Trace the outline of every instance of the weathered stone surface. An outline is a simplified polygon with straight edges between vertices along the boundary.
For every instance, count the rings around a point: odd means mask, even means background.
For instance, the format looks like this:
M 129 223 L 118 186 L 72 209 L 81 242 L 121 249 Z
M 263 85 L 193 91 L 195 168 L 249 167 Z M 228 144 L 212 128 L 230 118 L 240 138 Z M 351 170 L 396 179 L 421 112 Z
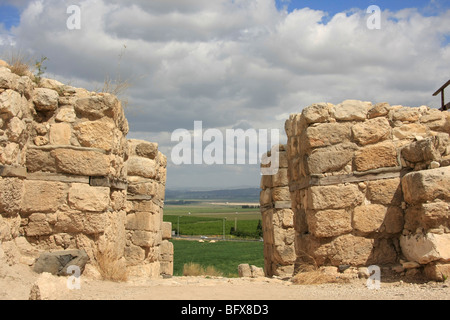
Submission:
M 424 203 L 435 199 L 450 200 L 450 167 L 440 168 L 409 173 L 402 178 L 402 185 L 405 201 L 411 204 L 415 204 Z
M 378 117 L 385 116 L 389 113 L 389 111 L 390 105 L 387 103 L 379 103 L 374 106 L 368 111 L 368 118 L 371 119 Z
M 35 88 L 33 96 L 33 100 L 35 107 L 36 111 L 53 111 L 57 109 L 58 105 L 59 94 L 55 91 L 50 89 L 42 88 Z
M 400 205 L 403 199 L 401 184 L 400 178 L 393 178 L 395 179 L 390 179 L 376 180 L 368 182 L 367 191 L 367 198 L 373 203 L 378 203 L 386 205 Z
M 287 168 L 280 168 L 276 174 L 272 176 L 272 187 L 283 187 L 287 185 L 288 185 L 288 172 Z
M 363 200 L 364 196 L 359 190 L 358 186 L 353 184 L 347 185 L 318 186 L 310 187 L 307 194 L 307 201 L 309 209 L 319 210 L 330 209 L 340 209 L 347 208 L 361 204 Z
M 256 278 L 265 277 L 264 271 L 263 268 L 257 267 L 253 265 L 251 265 L 250 268 L 251 268 L 252 278 Z
M 447 135 L 439 135 L 432 137 L 428 138 L 418 141 L 412 143 L 402 149 L 401 153 L 403 158 L 408 161 L 415 163 L 424 161 L 427 162 L 434 161 L 438 161 L 441 159 L 442 155 L 446 153 L 446 147 L 450 144 L 449 139 Z
M 70 141 L 72 133 L 71 125 L 67 123 L 55 123 L 50 126 L 49 136 L 49 140 L 52 145 L 71 145 Z
M 403 107 L 399 109 L 394 111 L 392 117 L 394 121 L 414 122 L 419 120 L 420 114 L 419 110 L 420 109 L 416 108 Z
M 400 243 L 402 252 L 409 261 L 415 261 L 421 264 L 426 264 L 435 261 L 446 262 L 450 262 L 450 234 L 438 234 L 428 233 L 424 235 L 420 234 L 405 236 L 400 236 Z
M 155 232 L 161 229 L 161 220 L 159 215 L 146 212 L 137 212 L 132 214 L 128 214 L 127 217 L 126 229 L 130 230 L 153 231 Z
M 389 122 L 386 118 L 375 118 L 375 119 L 364 121 L 366 122 L 356 124 L 352 127 L 352 131 L 355 141 L 361 145 L 366 145 L 376 143 L 386 139 L 390 137 L 391 132 L 391 128 Z
M 408 231 L 413 232 L 419 228 L 422 228 L 426 230 L 437 228 L 445 227 L 450 229 L 450 207 L 449 203 L 442 201 L 436 201 L 429 203 L 423 203 L 412 206 L 406 209 L 405 214 L 405 223 L 404 228 Z
M 59 172 L 61 172 L 78 175 L 97 176 L 108 176 L 110 169 L 110 160 L 108 156 L 99 152 L 91 151 L 84 151 L 68 149 L 57 149 L 50 152 L 56 161 L 56 166 Z
M 378 232 L 383 224 L 387 212 L 387 208 L 382 205 L 369 205 L 356 207 L 354 211 L 353 218 L 353 227 L 358 231 L 365 233 Z
M 77 114 L 81 117 L 85 116 L 90 118 L 97 119 L 101 118 L 105 116 L 112 118 L 117 117 L 120 106 L 119 102 L 117 98 L 109 94 L 101 94 L 103 95 L 90 96 L 92 97 L 78 99 L 76 102 L 74 107 Z
M 109 118 L 104 118 L 94 121 L 87 121 L 79 123 L 74 126 L 74 132 L 79 141 L 82 146 L 86 147 L 90 147 L 102 149 L 106 151 L 110 151 L 112 149 L 112 145 L 114 141 L 114 130 L 115 126 L 113 121 Z
M 172 237 L 172 223 L 170 222 L 163 222 L 162 227 L 162 239 L 165 240 L 170 240 Z
M 307 210 L 307 221 L 310 232 L 315 236 L 320 238 L 323 237 L 332 237 L 348 233 L 352 231 L 352 227 L 351 222 L 352 218 L 351 213 L 344 209 L 339 210 L 325 210 L 317 211 Z
M 24 186 L 23 180 L 15 178 L 0 178 L 0 214 L 6 216 L 18 215 L 21 205 L 22 197 L 25 191 Z
M 14 117 L 19 116 L 23 113 L 26 107 L 26 104 L 20 95 L 20 94 L 15 91 L 9 89 L 0 94 L 0 114 L 5 114 L 10 117 Z
M 340 104 L 336 105 L 334 111 L 334 116 L 337 120 L 344 121 L 352 121 L 350 120 L 359 121 L 363 121 L 367 119 L 368 110 L 372 107 L 371 103 L 355 100 L 346 100 Z
M 146 248 L 153 247 L 157 242 L 157 234 L 152 232 L 146 231 L 136 230 L 132 232 L 131 236 L 131 240 L 133 244 L 137 246 Z
M 78 211 L 72 211 L 68 212 L 57 212 L 57 221 L 55 224 L 54 231 L 58 233 L 81 233 L 89 235 L 97 235 L 105 232 L 107 225 L 108 217 L 106 213 L 99 213 L 85 212 L 81 213 Z
M 56 121 L 63 122 L 72 123 L 76 121 L 76 114 L 73 108 L 73 107 L 60 108 L 55 118 Z
M 351 133 L 350 128 L 344 125 L 337 123 L 325 123 L 314 126 L 310 126 L 306 131 L 305 141 L 308 147 L 312 148 L 328 146 L 336 144 L 341 143 L 347 142 L 351 137 Z
M 425 126 L 421 124 L 413 123 L 408 123 L 410 124 L 405 124 L 399 127 L 395 127 L 393 130 L 393 136 L 397 139 L 414 139 L 419 136 L 424 137 L 428 135 L 428 128 Z
M 273 201 L 289 201 L 291 200 L 290 196 L 289 187 L 276 187 L 271 190 L 271 196 Z
M 0 164 L 11 165 L 20 165 L 20 158 L 19 160 L 20 152 L 20 146 L 16 143 L 12 142 L 8 142 L 3 148 L 0 145 Z
M 143 140 L 130 139 L 129 141 L 128 139 L 128 143 L 130 150 L 130 155 L 134 155 L 150 159 L 154 159 L 157 157 L 158 153 L 158 145 L 157 143 L 153 143 Z
M 388 167 L 395 167 L 399 165 L 397 157 L 397 150 L 392 142 L 384 142 L 373 145 L 370 145 L 363 148 L 356 152 L 354 162 L 357 171 L 366 171 L 379 168 Z
M 84 184 L 74 183 L 69 190 L 68 198 L 68 202 L 71 208 L 87 212 L 102 212 L 108 209 L 110 205 L 110 189 L 105 187 L 92 187 L 88 185 Z
M 7 126 L 7 134 L 9 138 L 9 141 L 15 142 L 19 143 L 24 132 L 26 128 L 26 126 L 23 121 L 16 117 L 13 117 L 9 122 Z
M 56 163 L 54 158 L 52 157 L 50 152 L 48 151 L 36 149 L 28 148 L 26 155 L 26 164 L 28 172 L 37 172 L 41 171 L 46 172 L 56 172 Z
M 239 277 L 252 277 L 252 273 L 251 268 L 249 264 L 240 264 L 238 267 L 238 271 Z
M 426 276 L 428 280 L 433 281 L 443 282 L 447 280 L 450 276 L 450 264 L 433 263 L 429 263 L 431 264 L 426 265 L 424 269 L 425 276 Z
M 27 213 L 36 212 L 56 212 L 62 205 L 66 204 L 67 194 L 68 188 L 66 184 L 57 182 L 37 181 L 25 180 L 25 189 L 22 204 L 22 211 Z
M 156 177 L 156 164 L 155 160 L 139 157 L 130 157 L 127 162 L 127 165 L 128 175 L 133 176 L 141 176 L 146 178 L 153 179 Z
M 49 273 L 42 273 L 33 285 L 30 290 L 29 300 L 42 300 L 46 301 L 53 300 L 58 300 L 63 290 L 67 290 L 67 279 L 57 277 Z
M 319 123 L 328 122 L 328 121 L 330 117 L 330 112 L 333 105 L 329 103 L 321 103 L 317 104 L 314 104 L 308 107 L 303 110 L 302 115 L 308 124 L 311 123 Z
M 34 267 L 34 271 L 38 273 L 42 273 L 46 272 L 55 275 L 59 275 L 64 276 L 73 275 L 68 273 L 67 268 L 71 266 L 75 266 L 79 268 L 81 273 L 80 274 L 84 271 L 84 267 L 89 260 L 88 256 L 84 250 L 68 250 L 64 251 L 60 251 L 49 253 L 48 252 L 41 254 L 39 258 L 36 261 Z
M 344 144 L 342 145 L 334 146 L 326 148 L 317 149 L 306 159 L 306 163 L 307 169 L 309 174 L 319 174 L 331 172 L 337 172 L 343 170 L 352 160 L 354 155 L 354 151 L 356 146 L 353 144 Z

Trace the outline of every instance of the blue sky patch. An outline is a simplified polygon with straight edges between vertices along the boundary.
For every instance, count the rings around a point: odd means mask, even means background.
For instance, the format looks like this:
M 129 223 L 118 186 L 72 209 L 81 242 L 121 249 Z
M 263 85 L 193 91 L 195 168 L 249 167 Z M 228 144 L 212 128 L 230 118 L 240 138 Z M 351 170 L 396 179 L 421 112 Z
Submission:
M 18 26 L 20 22 L 20 12 L 16 7 L 9 5 L 0 5 L 0 23 L 2 23 L 7 30 L 9 30 L 14 26 Z

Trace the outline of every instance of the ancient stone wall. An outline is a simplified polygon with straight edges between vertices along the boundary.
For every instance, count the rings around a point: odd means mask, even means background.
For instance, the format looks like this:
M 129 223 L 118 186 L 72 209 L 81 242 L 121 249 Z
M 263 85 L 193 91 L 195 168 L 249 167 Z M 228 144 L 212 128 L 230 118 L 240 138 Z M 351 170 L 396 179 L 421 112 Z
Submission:
M 411 267 L 407 262 L 416 262 L 418 267 L 449 263 L 449 209 L 450 121 L 450 113 L 424 107 L 414 108 L 349 100 L 337 105 L 325 103 L 309 106 L 300 114 L 291 115 L 286 123 L 288 166 L 287 174 L 294 214 L 295 242 L 297 264 L 314 262 L 318 266 L 331 266 L 348 265 L 357 266 L 402 264 Z
M 0 68 L 0 241 L 5 252 L 9 252 L 11 263 L 20 261 L 32 264 L 37 253 L 45 250 L 84 249 L 89 256 L 92 264 L 101 253 L 128 263 L 132 275 L 158 276 L 161 272 L 159 262 L 161 255 L 170 260 L 170 250 L 161 251 L 162 243 L 162 215 L 166 174 L 166 158 L 158 150 L 157 144 L 145 142 L 127 142 L 128 124 L 119 100 L 114 95 L 93 92 L 64 85 L 51 79 L 42 79 L 38 86 L 30 76 L 18 76 L 5 67 Z M 171 274 L 170 266 L 164 268 L 163 274 Z M 155 263 L 151 269 L 148 263 Z M 142 251 L 134 250 L 134 245 Z
M 275 276 L 284 277 L 293 275 L 294 265 L 296 259 L 294 243 L 295 233 L 293 222 L 294 213 L 291 209 L 291 201 L 287 176 L 288 161 L 287 163 L 287 153 L 283 144 L 279 148 L 279 169 L 277 174 L 272 176 L 268 175 L 262 176 L 261 183 L 260 203 L 263 225 L 264 253 L 265 261 L 264 271 L 267 277 Z

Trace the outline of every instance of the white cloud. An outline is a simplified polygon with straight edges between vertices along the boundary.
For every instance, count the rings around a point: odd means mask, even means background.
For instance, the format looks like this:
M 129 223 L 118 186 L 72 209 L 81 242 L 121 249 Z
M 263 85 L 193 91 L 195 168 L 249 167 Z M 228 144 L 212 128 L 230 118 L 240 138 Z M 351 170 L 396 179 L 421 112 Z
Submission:
M 67 8 L 73 1 L 40 0 L 31 2 L 22 13 L 21 24 L 11 31 L 19 45 L 49 58 L 47 70 L 59 79 L 92 89 L 101 85 L 105 75 L 113 76 L 120 72 L 122 79 L 131 79 L 132 86 L 128 92 L 130 107 L 127 111 L 132 137 L 160 139 L 161 148 L 168 151 L 172 145 L 168 134 L 178 128 L 191 129 L 195 120 L 202 120 L 205 127 L 229 128 L 244 123 L 255 128 L 284 128 L 284 120 L 290 113 L 297 112 L 312 103 L 324 101 L 338 103 L 346 99 L 357 99 L 415 106 L 424 104 L 439 105 L 439 101 L 430 95 L 449 77 L 450 46 L 443 41 L 450 35 L 450 9 L 437 16 L 425 16 L 411 9 L 394 12 L 382 11 L 381 30 L 369 30 L 366 26 L 367 14 L 362 11 L 341 13 L 327 19 L 324 25 L 325 12 L 308 9 L 296 10 L 290 13 L 283 10 L 278 11 L 273 0 L 182 0 L 120 1 L 84 0 L 79 3 L 82 10 L 82 30 L 70 30 L 66 29 Z M 198 170 L 187 167 L 185 174 Z

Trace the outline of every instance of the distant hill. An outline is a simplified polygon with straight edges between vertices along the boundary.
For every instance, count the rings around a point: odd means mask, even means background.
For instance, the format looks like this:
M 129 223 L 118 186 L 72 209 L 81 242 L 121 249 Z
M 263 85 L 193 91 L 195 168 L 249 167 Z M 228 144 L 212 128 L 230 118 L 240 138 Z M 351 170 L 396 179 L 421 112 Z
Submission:
M 245 188 L 243 189 L 234 189 L 218 190 L 202 191 L 180 190 L 166 190 L 166 201 L 179 200 L 218 200 L 232 202 L 240 201 L 251 202 L 259 202 L 260 192 L 260 188 Z

